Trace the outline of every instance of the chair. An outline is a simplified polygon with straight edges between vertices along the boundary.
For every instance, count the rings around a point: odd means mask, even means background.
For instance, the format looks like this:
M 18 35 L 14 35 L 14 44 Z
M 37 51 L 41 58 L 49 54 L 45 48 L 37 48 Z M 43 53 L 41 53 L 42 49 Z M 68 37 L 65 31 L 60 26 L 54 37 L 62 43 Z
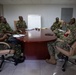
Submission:
M 8 56 L 10 53 L 12 57 L 13 52 L 11 53 L 11 47 L 9 46 L 10 45 L 4 42 L 0 42 L 0 73 L 2 71 L 2 67 L 3 65 L 6 60 L 10 61 L 8 58 L 11 56 Z M 14 63 L 14 60 L 13 61 Z
M 65 72 L 66 71 L 67 63 L 69 62 L 75 65 L 76 65 L 76 55 L 70 57 L 63 55 L 65 54 L 60 53 L 56 56 L 61 57 L 60 59 L 65 60 L 62 62 L 64 62 L 62 66 L 62 71 Z M 71 61 L 71 59 L 72 59 L 72 60 Z
M 14 23 L 15 30 L 17 30 L 16 25 L 16 24 L 18 20 L 15 20 Z

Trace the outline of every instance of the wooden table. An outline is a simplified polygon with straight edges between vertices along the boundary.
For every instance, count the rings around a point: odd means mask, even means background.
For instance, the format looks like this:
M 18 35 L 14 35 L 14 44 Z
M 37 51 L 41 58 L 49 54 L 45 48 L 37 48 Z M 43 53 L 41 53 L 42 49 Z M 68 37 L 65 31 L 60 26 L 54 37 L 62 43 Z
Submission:
M 32 29 L 33 30 L 29 30 L 25 32 L 24 33 L 25 36 L 24 36 L 20 38 L 16 38 L 19 39 L 21 42 L 22 40 L 24 50 L 24 54 L 26 57 L 26 59 L 44 59 L 49 58 L 49 55 L 47 46 L 47 42 L 53 41 L 57 38 L 56 37 L 53 32 L 49 29 L 42 29 L 38 30 Z M 54 35 L 49 35 L 49 34 L 53 34 Z

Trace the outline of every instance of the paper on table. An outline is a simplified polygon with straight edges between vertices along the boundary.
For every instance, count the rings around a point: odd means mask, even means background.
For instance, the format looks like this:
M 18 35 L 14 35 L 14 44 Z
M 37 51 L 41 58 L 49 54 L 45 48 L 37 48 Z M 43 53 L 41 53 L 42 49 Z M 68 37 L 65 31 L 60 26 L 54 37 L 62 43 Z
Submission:
M 24 34 L 14 34 L 13 37 L 19 37 L 26 36 Z
M 26 31 L 30 31 L 35 29 L 27 28 L 29 29 L 25 29 Z
M 58 28 L 59 31 L 64 32 L 66 31 L 59 29 Z

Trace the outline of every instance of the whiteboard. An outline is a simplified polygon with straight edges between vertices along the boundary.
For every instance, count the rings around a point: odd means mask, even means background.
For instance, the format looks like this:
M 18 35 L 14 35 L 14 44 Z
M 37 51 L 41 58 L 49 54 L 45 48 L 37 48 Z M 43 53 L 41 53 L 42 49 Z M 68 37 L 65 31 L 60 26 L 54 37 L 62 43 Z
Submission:
M 37 28 L 41 28 L 41 16 L 39 15 L 28 15 L 28 29 Z

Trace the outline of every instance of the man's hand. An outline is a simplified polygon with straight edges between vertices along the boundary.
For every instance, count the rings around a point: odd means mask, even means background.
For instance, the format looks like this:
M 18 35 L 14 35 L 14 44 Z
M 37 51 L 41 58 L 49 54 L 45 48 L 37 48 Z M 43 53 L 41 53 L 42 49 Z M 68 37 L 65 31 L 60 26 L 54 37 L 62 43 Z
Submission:
M 4 34 L 3 37 L 3 39 L 7 39 L 8 38 L 8 34 Z
M 65 41 L 58 38 L 57 41 L 63 42 Z
M 7 34 L 4 34 L 1 38 L 0 36 L 0 41 L 4 41 L 5 39 L 9 39 L 8 38 Z

